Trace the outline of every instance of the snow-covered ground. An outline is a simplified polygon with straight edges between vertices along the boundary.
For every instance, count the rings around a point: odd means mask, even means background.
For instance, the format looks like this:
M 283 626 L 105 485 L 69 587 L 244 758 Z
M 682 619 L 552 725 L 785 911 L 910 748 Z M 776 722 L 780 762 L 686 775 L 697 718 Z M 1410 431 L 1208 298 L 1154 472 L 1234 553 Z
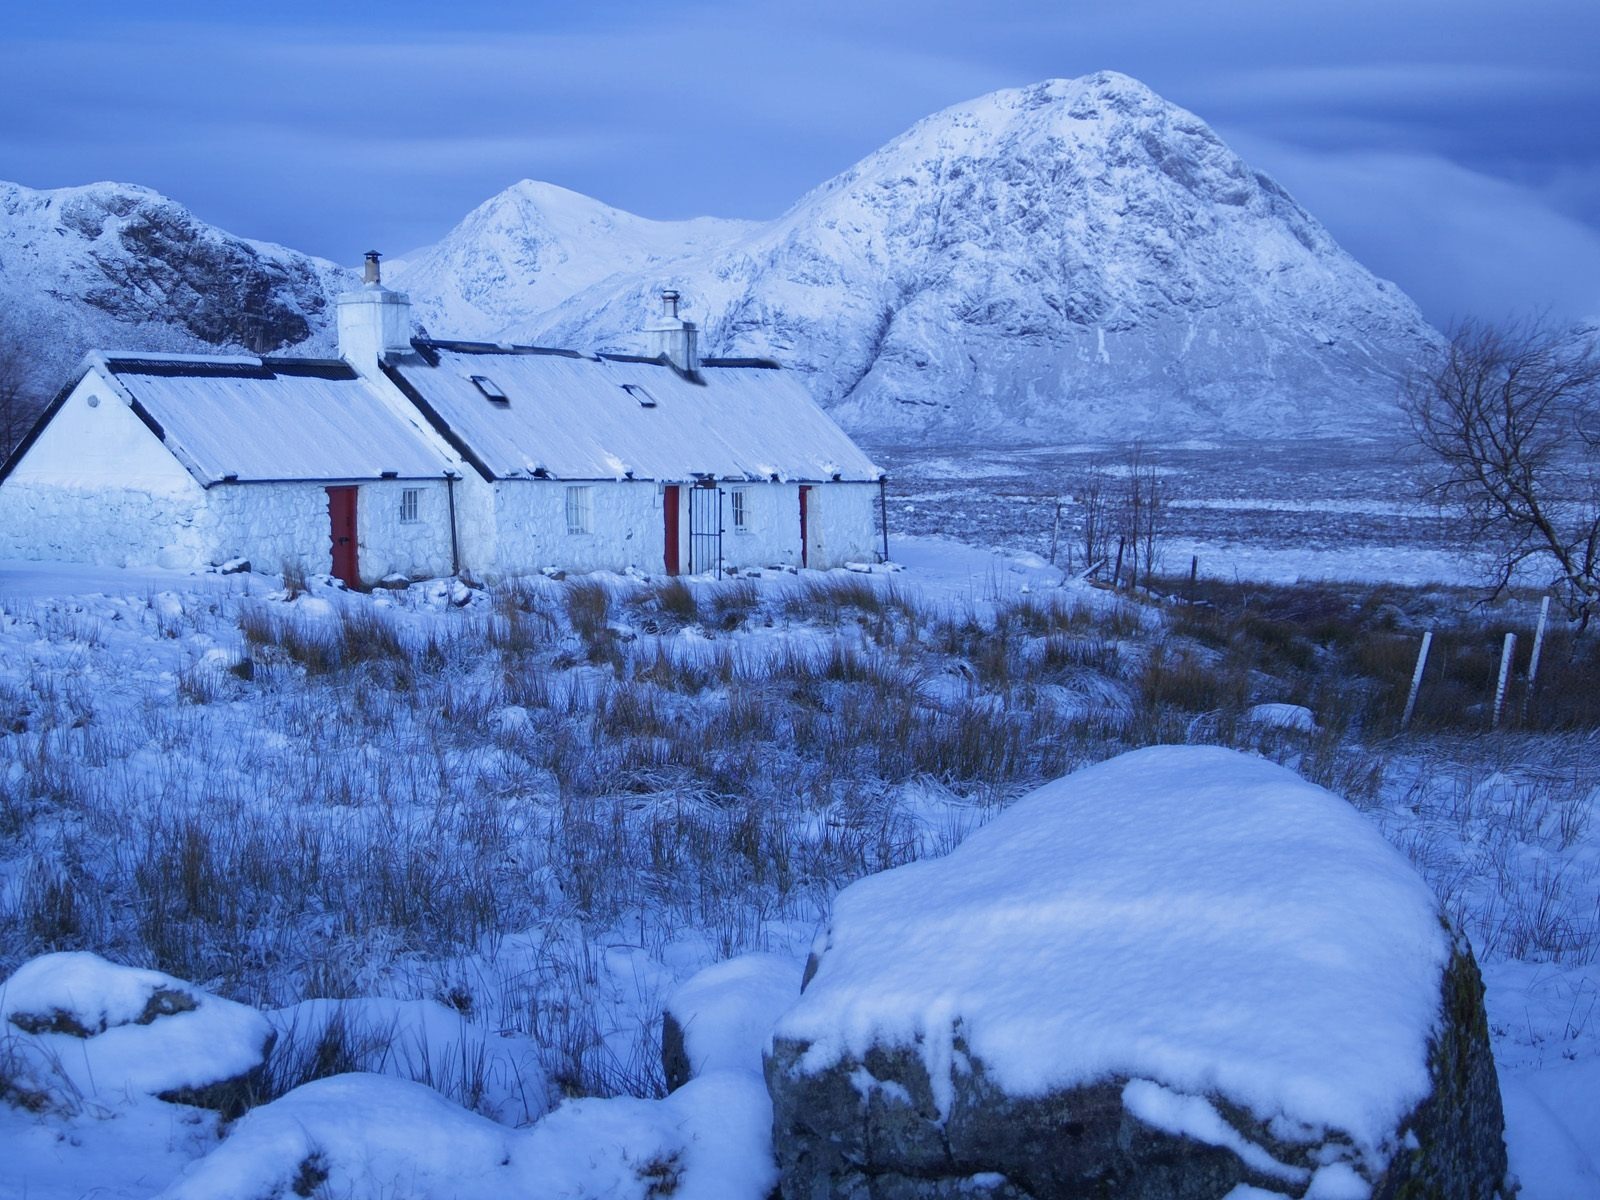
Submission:
M 711 963 L 754 950 L 799 964 L 836 890 L 863 874 L 948 850 L 1025 789 L 1138 742 L 1137 668 L 1161 628 L 1160 616 L 1063 577 L 1037 556 L 983 552 L 927 536 L 892 543 L 901 570 L 693 583 L 687 594 L 625 578 L 535 579 L 491 593 L 438 583 L 357 597 L 321 581 L 294 597 L 274 578 L 0 564 L 0 976 L 48 949 L 90 949 L 114 961 L 156 968 L 264 1012 L 303 1060 L 324 1045 L 335 999 L 367 1038 L 338 1061 L 361 1075 L 309 1087 L 247 1116 L 223 1142 L 213 1115 L 135 1095 L 95 1096 L 51 1114 L 0 1106 L 0 1197 L 231 1195 L 207 1180 L 244 1178 L 314 1113 L 392 1112 L 394 1145 L 418 1184 L 439 1167 L 419 1130 L 437 1119 L 459 1128 L 458 1164 L 482 1163 L 485 1194 L 608 1194 L 764 1195 L 760 1081 L 736 1062 L 661 1100 L 659 1013 L 673 992 Z M 1350 798 L 1416 866 L 1480 950 L 1513 1161 L 1528 1200 L 1600 1194 L 1600 830 L 1594 826 L 1600 756 L 1583 736 L 1328 747 L 1317 728 L 1264 719 L 1240 722 L 1242 744 L 1327 777 L 1367 781 Z M 329 1178 L 348 1178 L 352 1142 L 329 1135 Z M 511 1189 L 492 1191 L 504 1138 Z M 916 501 L 948 516 L 966 501 Z M 1248 700 L 1277 704 L 1269 679 Z M 314 1072 L 288 1064 L 284 1087 Z
M 1294 441 L 1153 443 L 1138 448 L 1144 464 L 1156 472 L 1167 508 L 1161 522 L 1158 569 L 1177 578 L 1187 575 L 1193 562 L 1201 577 L 1289 584 L 1301 581 L 1342 580 L 1410 585 L 1475 583 L 1483 573 L 1444 517 L 1419 499 L 1413 451 L 1401 442 Z M 1130 446 L 1069 442 L 1057 447 L 969 452 L 887 444 L 869 446 L 872 456 L 889 471 L 889 523 L 894 532 L 951 537 L 1048 553 L 1054 536 L 1059 564 L 1085 565 L 1075 539 L 1082 512 L 1074 500 L 1091 465 L 1113 480 L 1126 475 Z

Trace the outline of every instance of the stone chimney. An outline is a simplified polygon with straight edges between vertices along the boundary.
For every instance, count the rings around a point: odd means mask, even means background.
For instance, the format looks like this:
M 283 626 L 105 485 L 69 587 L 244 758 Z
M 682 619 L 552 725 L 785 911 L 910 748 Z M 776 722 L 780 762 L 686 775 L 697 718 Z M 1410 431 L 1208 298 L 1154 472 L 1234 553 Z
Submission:
M 682 320 L 678 314 L 679 292 L 669 289 L 661 292 L 662 306 L 661 314 L 644 328 L 649 337 L 649 352 L 652 356 L 665 358 L 681 371 L 692 372 L 698 369 L 697 330 L 693 323 Z
M 373 370 L 386 354 L 410 352 L 411 321 L 410 302 L 408 296 L 386 289 L 381 282 L 380 252 L 370 250 L 365 257 L 363 285 L 359 289 L 339 295 L 337 302 L 338 347 L 340 356 L 361 371 Z

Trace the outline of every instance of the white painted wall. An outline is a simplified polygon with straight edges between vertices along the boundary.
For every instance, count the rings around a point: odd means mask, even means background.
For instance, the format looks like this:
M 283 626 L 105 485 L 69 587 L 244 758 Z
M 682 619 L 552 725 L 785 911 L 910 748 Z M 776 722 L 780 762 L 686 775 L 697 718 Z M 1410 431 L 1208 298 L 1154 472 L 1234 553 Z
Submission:
M 218 560 L 245 558 L 255 569 L 271 573 L 280 571 L 286 563 L 297 563 L 309 573 L 329 573 L 332 568 L 331 524 L 326 486 L 321 482 L 220 484 L 207 493 L 218 523 Z M 413 577 L 433 577 L 451 574 L 447 494 L 443 481 L 412 482 L 395 480 L 358 484 L 356 506 L 359 571 L 363 582 L 370 585 L 393 573 Z M 415 523 L 401 521 L 401 495 L 406 487 L 419 490 L 418 519 Z
M 663 522 L 658 485 L 649 482 L 603 481 L 591 484 L 593 532 L 568 534 L 566 519 L 566 481 L 516 480 L 495 483 L 497 570 L 502 574 L 526 573 L 550 565 L 573 571 L 633 569 L 657 575 L 663 571 Z
M 551 566 L 573 571 L 634 569 L 653 575 L 665 571 L 664 486 L 648 481 L 602 481 L 592 483 L 593 532 L 570 535 L 566 529 L 566 481 L 516 481 L 494 483 L 494 568 L 485 575 L 524 573 Z M 742 568 L 800 564 L 799 486 L 792 483 L 754 483 L 722 486 L 723 563 Z M 878 485 L 862 483 L 815 484 L 810 502 L 814 552 L 810 566 L 821 569 L 853 561 L 874 561 L 880 545 L 875 529 Z M 679 562 L 686 570 L 689 562 L 689 485 L 678 487 L 680 546 Z M 746 532 L 735 531 L 729 493 L 735 485 L 745 489 L 748 520 Z
M 0 556 L 28 559 L 103 563 L 112 565 L 196 568 L 210 561 L 216 528 L 204 491 L 98 374 L 91 372 L 80 382 L 0 489 Z

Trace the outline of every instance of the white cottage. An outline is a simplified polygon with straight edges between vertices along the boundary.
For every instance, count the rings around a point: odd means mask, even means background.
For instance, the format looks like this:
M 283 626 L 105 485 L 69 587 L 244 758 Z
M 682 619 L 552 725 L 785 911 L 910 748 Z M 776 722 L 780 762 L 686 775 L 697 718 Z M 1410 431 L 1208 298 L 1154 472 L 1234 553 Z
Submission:
M 488 577 L 555 567 L 677 573 L 780 564 L 821 568 L 878 554 L 883 476 L 787 371 L 759 360 L 698 359 L 694 326 L 677 316 L 677 293 L 664 293 L 662 314 L 646 329 L 653 358 L 412 338 L 409 301 L 382 286 L 373 255 L 365 287 L 339 298 L 339 360 L 93 353 L 0 471 L 0 556 L 194 568 L 242 558 L 265 570 L 291 562 L 360 585 L 391 575 L 436 575 L 465 570 Z

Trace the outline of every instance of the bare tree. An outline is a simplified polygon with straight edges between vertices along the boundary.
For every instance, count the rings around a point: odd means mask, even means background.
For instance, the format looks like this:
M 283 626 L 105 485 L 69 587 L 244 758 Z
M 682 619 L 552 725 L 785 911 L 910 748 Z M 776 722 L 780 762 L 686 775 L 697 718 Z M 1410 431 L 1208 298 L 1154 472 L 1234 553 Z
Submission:
M 1114 536 L 1113 524 L 1112 499 L 1108 476 L 1098 459 L 1090 458 L 1079 471 L 1074 483 L 1075 498 L 1081 511 L 1081 520 L 1079 528 L 1079 544 L 1082 548 L 1085 572 L 1092 572 L 1096 565 L 1105 561 L 1109 556 L 1111 540 Z
M 1131 554 L 1131 580 L 1136 587 L 1141 581 L 1147 588 L 1159 563 L 1162 537 L 1167 525 L 1167 489 L 1159 470 L 1140 443 L 1135 442 L 1129 449 L 1126 465 L 1126 477 L 1121 508 L 1121 533 Z
M 1468 322 L 1457 329 L 1439 360 L 1410 380 L 1403 399 L 1416 439 L 1427 455 L 1426 492 L 1462 522 L 1464 535 L 1491 558 L 1489 585 L 1497 597 L 1524 571 L 1555 588 L 1571 617 L 1584 626 L 1600 605 L 1600 357 L 1593 343 L 1559 334 L 1536 321 L 1506 328 Z

